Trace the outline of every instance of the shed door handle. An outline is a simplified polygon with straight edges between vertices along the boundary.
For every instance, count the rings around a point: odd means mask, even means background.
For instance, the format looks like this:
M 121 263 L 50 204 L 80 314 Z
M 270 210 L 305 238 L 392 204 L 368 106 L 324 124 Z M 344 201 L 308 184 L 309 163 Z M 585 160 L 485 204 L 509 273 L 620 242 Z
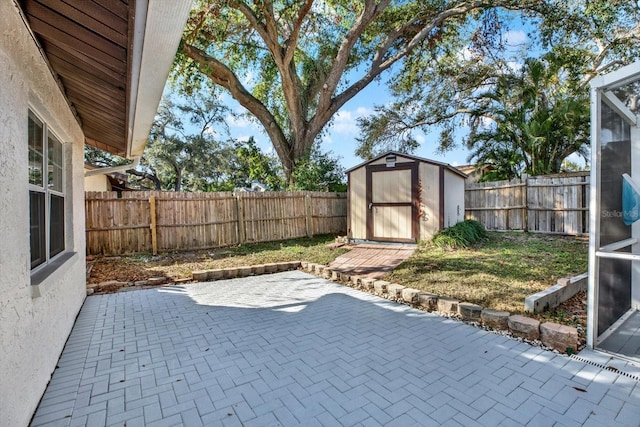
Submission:
M 370 203 L 369 202 L 368 209 L 371 210 L 372 209 L 372 205 L 374 204 Z

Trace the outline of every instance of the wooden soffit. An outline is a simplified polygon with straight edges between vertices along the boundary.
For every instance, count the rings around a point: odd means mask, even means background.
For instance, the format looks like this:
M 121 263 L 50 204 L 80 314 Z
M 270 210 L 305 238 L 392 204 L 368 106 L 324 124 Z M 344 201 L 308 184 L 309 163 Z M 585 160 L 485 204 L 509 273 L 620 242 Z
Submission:
M 131 88 L 131 55 L 135 7 L 135 0 L 21 0 L 21 5 L 31 28 L 47 57 L 53 72 L 78 118 L 86 138 L 86 143 L 114 154 L 126 156 L 128 139 L 128 113 Z

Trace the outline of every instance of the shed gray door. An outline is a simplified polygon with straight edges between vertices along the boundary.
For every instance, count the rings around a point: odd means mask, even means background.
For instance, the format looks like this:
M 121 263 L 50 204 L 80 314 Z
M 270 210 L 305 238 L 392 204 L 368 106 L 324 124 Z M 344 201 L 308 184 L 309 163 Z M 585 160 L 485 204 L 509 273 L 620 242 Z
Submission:
M 394 168 L 389 168 L 384 165 L 367 166 L 367 204 L 368 208 L 367 221 L 367 239 L 381 241 L 412 242 L 417 241 L 417 163 L 396 164 Z

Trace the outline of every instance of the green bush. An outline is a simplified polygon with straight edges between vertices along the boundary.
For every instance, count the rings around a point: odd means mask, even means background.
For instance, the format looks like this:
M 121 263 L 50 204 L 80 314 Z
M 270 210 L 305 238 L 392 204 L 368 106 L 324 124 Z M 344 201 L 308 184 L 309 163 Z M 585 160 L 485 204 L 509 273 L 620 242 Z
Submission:
M 487 236 L 486 231 L 483 225 L 477 221 L 473 220 L 466 220 L 451 227 L 441 230 L 433 237 L 432 244 L 437 247 L 445 249 L 465 248 L 470 246 L 485 238 Z

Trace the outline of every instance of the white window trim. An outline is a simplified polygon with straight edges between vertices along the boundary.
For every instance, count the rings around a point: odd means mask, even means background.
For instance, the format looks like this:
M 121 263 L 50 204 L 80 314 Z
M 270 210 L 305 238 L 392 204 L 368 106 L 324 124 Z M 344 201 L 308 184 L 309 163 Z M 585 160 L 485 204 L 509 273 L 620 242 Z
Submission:
M 29 269 L 32 277 L 53 265 L 57 265 L 57 261 L 63 257 L 67 258 L 69 251 L 67 237 L 69 231 L 66 226 L 67 221 L 68 209 L 67 183 L 66 145 L 63 141 L 34 108 L 31 105 L 28 109 L 28 115 L 32 115 L 42 124 L 43 136 L 43 167 L 42 186 L 35 185 L 28 182 L 28 190 L 45 194 L 45 241 L 44 245 L 45 259 L 42 263 L 37 266 Z M 65 228 L 63 236 L 64 247 L 62 251 L 50 257 L 50 229 L 51 221 L 50 216 L 51 194 L 64 198 L 64 209 L 63 207 Z M 62 168 L 62 181 L 61 183 L 62 191 L 53 190 L 48 188 L 48 151 L 49 135 L 53 136 L 58 143 L 60 143 L 62 150 L 61 156 Z

